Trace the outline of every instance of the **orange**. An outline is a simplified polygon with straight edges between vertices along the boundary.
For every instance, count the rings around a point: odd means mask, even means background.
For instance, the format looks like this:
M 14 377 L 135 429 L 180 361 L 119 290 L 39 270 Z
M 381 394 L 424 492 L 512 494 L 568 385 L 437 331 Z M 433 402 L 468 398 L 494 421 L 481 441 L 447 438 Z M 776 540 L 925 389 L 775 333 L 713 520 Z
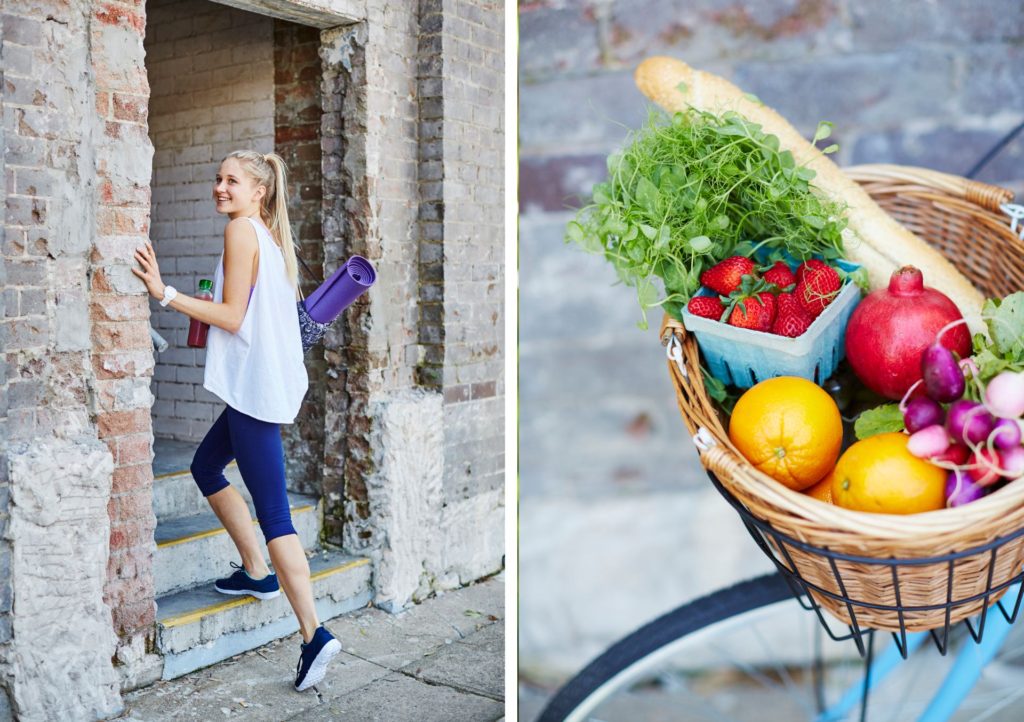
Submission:
M 729 438 L 748 461 L 761 471 L 792 489 L 800 491 L 818 482 L 833 468 L 841 447 L 843 432 L 839 410 L 830 395 L 811 381 L 796 377 L 779 377 L 760 382 L 746 391 L 737 401 L 729 423 Z
M 804 490 L 804 493 L 826 503 L 833 504 L 834 502 L 832 492 L 833 470 L 820 481 L 808 488 Z
M 915 457 L 907 449 L 908 435 L 892 432 L 869 437 L 854 444 L 840 457 L 835 470 L 832 490 L 834 503 L 845 508 L 878 513 L 909 514 L 939 509 L 945 507 L 945 493 L 946 471 L 922 459 Z

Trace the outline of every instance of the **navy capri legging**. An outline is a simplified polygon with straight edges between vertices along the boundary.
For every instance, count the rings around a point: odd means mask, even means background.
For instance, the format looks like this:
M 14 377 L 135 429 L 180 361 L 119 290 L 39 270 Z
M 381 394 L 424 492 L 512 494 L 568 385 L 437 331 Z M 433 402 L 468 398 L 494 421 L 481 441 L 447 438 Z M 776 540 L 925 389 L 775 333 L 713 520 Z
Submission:
M 296 533 L 292 523 L 286 488 L 282 443 L 278 424 L 258 420 L 228 406 L 215 422 L 197 449 L 191 467 L 191 472 L 203 495 L 207 497 L 229 486 L 223 472 L 228 463 L 235 459 L 244 482 L 250 493 L 261 529 L 267 542 L 277 537 Z

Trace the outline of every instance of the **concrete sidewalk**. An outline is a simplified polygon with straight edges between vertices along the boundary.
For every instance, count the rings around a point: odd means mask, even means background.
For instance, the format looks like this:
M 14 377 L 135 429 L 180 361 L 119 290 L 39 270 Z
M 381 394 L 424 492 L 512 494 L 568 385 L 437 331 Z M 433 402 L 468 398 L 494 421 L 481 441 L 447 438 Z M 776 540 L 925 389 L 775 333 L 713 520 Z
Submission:
M 325 623 L 343 644 L 343 652 L 334 659 L 325 679 L 315 688 L 299 694 L 292 687 L 301 638 L 296 634 L 175 680 L 159 682 L 147 688 L 125 695 L 126 712 L 116 719 L 128 722 L 241 719 L 279 722 L 283 720 L 338 720 L 396 722 L 487 722 L 504 719 L 504 572 L 488 580 L 438 596 L 395 615 L 368 607 Z

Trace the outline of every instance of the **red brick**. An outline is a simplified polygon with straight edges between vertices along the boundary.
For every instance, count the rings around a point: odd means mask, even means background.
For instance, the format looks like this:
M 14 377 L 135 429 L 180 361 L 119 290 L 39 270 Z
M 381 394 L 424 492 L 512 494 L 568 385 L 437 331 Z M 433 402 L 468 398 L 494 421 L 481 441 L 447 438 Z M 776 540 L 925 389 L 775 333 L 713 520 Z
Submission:
M 134 28 L 140 35 L 144 35 L 145 21 L 142 15 L 131 11 L 123 6 L 110 3 L 105 3 L 99 5 L 95 12 L 95 17 L 100 23 L 117 26 Z
M 275 132 L 275 142 L 278 144 L 301 140 L 310 140 L 318 138 L 320 129 L 318 125 L 312 124 L 307 124 L 303 125 L 295 125 L 278 127 Z
M 144 434 L 133 434 L 117 438 L 117 465 L 131 465 L 142 462 L 151 462 L 152 457 L 150 433 Z
M 107 206 L 98 208 L 97 219 L 97 230 L 100 235 L 135 235 L 148 237 L 149 227 L 149 209 L 121 209 Z
M 91 289 L 94 293 L 107 294 L 112 293 L 114 290 L 111 285 L 105 269 L 101 267 L 94 269 L 91 278 Z
M 456 403 L 469 400 L 470 398 L 470 385 L 460 385 L 452 387 L 444 388 L 443 399 L 445 403 Z
M 150 489 L 145 488 L 140 490 L 115 497 L 117 504 L 116 516 L 111 514 L 110 518 L 119 522 L 124 522 L 137 520 L 144 521 L 152 514 L 152 494 Z
M 96 353 L 92 355 L 93 366 L 97 379 L 104 380 L 138 377 L 151 377 L 153 366 L 153 360 L 151 351 L 138 349 L 134 351 L 123 351 L 116 353 Z M 106 405 L 101 408 L 112 408 Z
M 107 118 L 110 112 L 110 104 L 111 96 L 109 92 L 97 91 L 95 99 L 95 104 L 97 115 L 101 118 Z
M 148 322 L 140 320 L 138 321 L 101 322 L 94 323 L 92 337 L 94 351 L 100 353 L 110 353 L 138 349 L 151 349 L 152 342 L 149 332 Z
M 107 574 L 107 583 L 122 579 L 131 579 L 142 575 L 151 573 L 153 560 L 153 545 L 148 544 L 111 552 L 108 557 Z
M 134 295 L 106 294 L 100 295 L 94 293 L 91 297 L 90 312 L 90 318 L 94 321 L 126 321 L 135 320 L 149 322 L 150 312 L 148 296 L 140 294 Z
M 153 479 L 152 467 L 148 462 L 134 465 L 120 466 L 114 469 L 111 494 L 117 495 L 149 487 Z M 148 415 L 148 410 L 144 412 Z
M 141 631 L 145 631 L 155 623 L 155 603 L 149 600 L 112 608 L 112 615 L 115 632 L 120 636 L 125 636 Z
M 496 382 L 492 380 L 487 382 L 477 383 L 473 383 L 471 386 L 471 398 L 474 399 L 494 397 L 496 393 Z
M 100 438 L 123 436 L 142 433 L 149 434 L 151 430 L 150 414 L 148 408 L 122 411 L 110 411 L 97 415 L 98 431 Z
M 111 520 L 110 553 L 120 552 L 125 553 L 139 554 L 143 553 L 145 547 L 152 548 L 154 525 L 150 519 L 143 518 L 129 521 Z
M 122 375 L 116 378 L 111 378 L 108 374 L 94 382 L 96 407 L 100 411 L 119 411 L 137 408 L 149 408 L 149 396 L 140 392 L 138 388 L 141 384 L 134 375 L 126 376 Z M 94 370 L 99 367 L 94 361 Z M 103 358 L 115 355 L 109 354 Z
M 127 549 L 135 545 L 137 530 L 137 525 L 121 524 L 111 528 L 109 545 L 110 553 Z
M 148 109 L 148 97 L 140 95 L 129 95 L 115 92 L 114 97 L 113 117 L 119 120 L 124 120 L 137 123 L 145 123 L 147 119 Z

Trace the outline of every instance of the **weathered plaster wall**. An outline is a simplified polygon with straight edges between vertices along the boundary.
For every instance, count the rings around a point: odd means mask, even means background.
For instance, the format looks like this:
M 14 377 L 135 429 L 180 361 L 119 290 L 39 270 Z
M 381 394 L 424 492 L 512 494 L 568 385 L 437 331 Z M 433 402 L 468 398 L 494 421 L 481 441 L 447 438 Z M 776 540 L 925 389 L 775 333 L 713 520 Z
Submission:
M 121 681 L 111 662 L 117 647 L 109 608 L 103 601 L 110 525 L 106 513 L 114 461 L 107 447 L 98 440 L 80 437 L 76 440 L 42 439 L 16 443 L 8 450 L 11 487 L 11 516 L 7 535 L 14 543 L 9 579 L 17 592 L 17 611 L 12 624 L 13 637 L 6 655 L 13 707 L 20 720 L 96 720 L 119 713 L 123 707 L 119 693 Z
M 149 131 L 154 147 L 152 237 L 165 282 L 190 295 L 197 292 L 200 278 L 212 279 L 223 248 L 223 229 L 227 218 L 217 213 L 211 195 L 216 172 L 223 157 L 233 150 L 251 148 L 265 153 L 274 150 L 274 19 L 203 0 L 151 0 L 147 3 L 146 66 L 151 88 Z M 150 302 L 154 326 L 169 342 L 170 348 L 158 355 L 154 378 L 153 428 L 156 436 L 191 441 L 200 441 L 224 407 L 221 401 L 202 387 L 205 350 L 187 347 L 188 319 L 179 312 L 161 308 L 155 300 Z

